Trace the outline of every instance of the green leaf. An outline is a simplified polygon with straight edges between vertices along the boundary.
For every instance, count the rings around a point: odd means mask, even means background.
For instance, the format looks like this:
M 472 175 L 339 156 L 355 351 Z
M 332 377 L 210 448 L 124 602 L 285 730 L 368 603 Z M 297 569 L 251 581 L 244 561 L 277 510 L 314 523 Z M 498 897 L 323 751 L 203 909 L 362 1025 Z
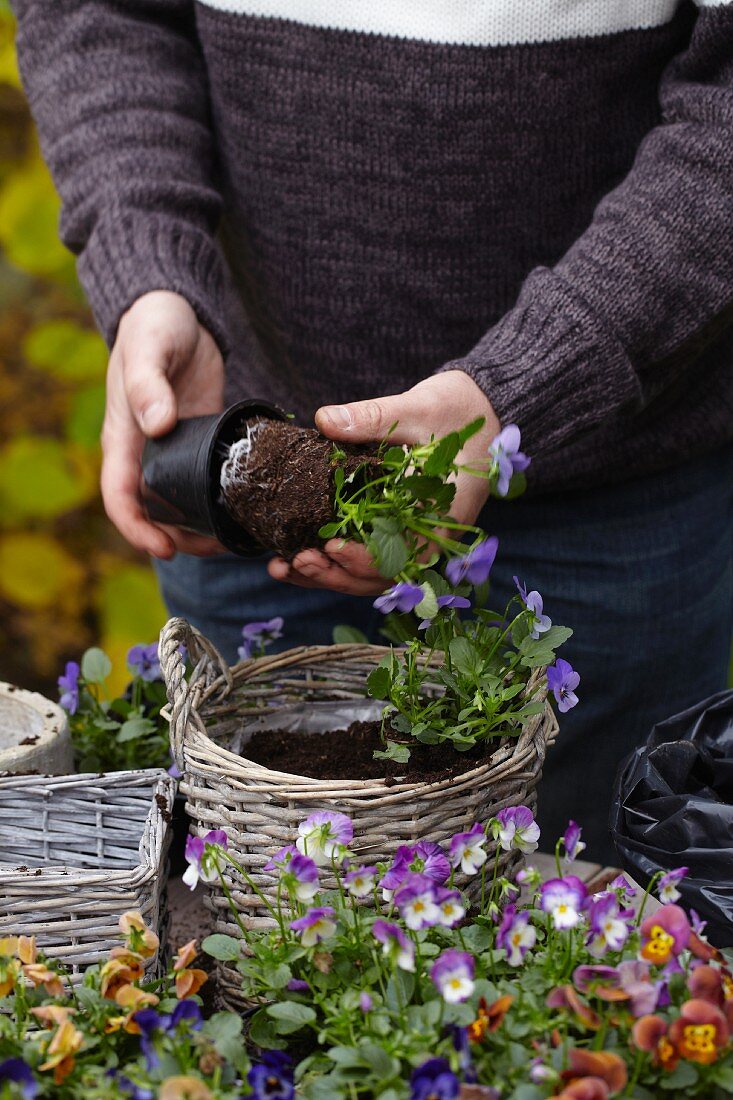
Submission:
M 405 451 L 403 447 L 394 445 L 388 448 L 380 458 L 381 464 L 399 467 L 405 462 Z
M 256 1013 L 252 1018 L 248 1028 L 248 1038 L 254 1045 L 266 1049 L 281 1049 L 282 1041 L 276 1033 L 274 1022 L 269 1018 L 264 1008 Z
M 341 527 L 341 524 L 336 522 L 332 522 L 322 526 L 318 532 L 319 538 L 328 539 L 334 537 Z
M 562 626 L 552 626 L 549 630 L 541 634 L 539 641 L 542 641 L 554 650 L 568 640 L 573 634 L 573 629 Z
M 432 586 L 426 582 L 421 585 L 423 592 L 423 598 L 415 608 L 415 614 L 421 619 L 432 619 L 437 615 L 438 609 L 437 599 Z
M 462 674 L 474 677 L 480 674 L 482 666 L 482 658 L 474 645 L 467 637 L 459 636 L 453 638 L 449 644 L 449 650 L 452 663 Z
M 409 559 L 409 550 L 406 542 L 402 535 L 396 532 L 391 532 L 375 527 L 368 539 L 367 547 L 374 556 L 376 565 L 381 575 L 387 578 L 395 578 L 405 567 Z
M 673 1072 L 664 1075 L 659 1082 L 659 1086 L 663 1089 L 670 1091 L 683 1091 L 694 1084 L 698 1081 L 698 1073 L 689 1062 L 681 1062 Z
M 384 751 L 375 751 L 373 755 L 375 759 L 385 759 L 400 763 L 407 763 L 410 758 L 410 750 L 408 746 L 388 740 L 386 743 L 387 747 Z
M 451 432 L 437 442 L 435 447 L 422 466 L 423 473 L 428 477 L 435 476 L 442 477 L 450 472 L 453 463 L 461 447 L 461 440 L 458 432 Z
M 136 739 L 144 735 L 155 731 L 156 727 L 155 723 L 144 717 L 136 716 L 125 721 L 120 728 L 116 738 L 118 742 L 122 743 Z
M 713 1072 L 712 1077 L 719 1088 L 728 1093 L 733 1093 L 733 1066 L 722 1065 Z
M 388 668 L 380 664 L 370 673 L 367 679 L 367 688 L 370 696 L 379 700 L 387 699 L 390 693 L 392 678 L 390 671 Z
M 461 447 L 471 438 L 481 430 L 485 423 L 485 417 L 482 416 L 475 419 L 460 429 L 458 433 Z
M 334 644 L 368 644 L 368 638 L 362 631 L 355 627 L 343 624 L 339 624 L 333 628 L 332 637 Z
M 110 660 L 103 650 L 97 647 L 92 647 L 84 652 L 81 662 L 81 675 L 85 681 L 95 684 L 103 684 L 112 671 L 112 665 Z
M 525 492 L 527 484 L 526 475 L 520 471 L 514 473 L 511 479 L 508 491 L 506 496 L 498 498 L 508 501 L 515 499 Z
M 202 949 L 210 956 L 220 961 L 233 961 L 239 959 L 241 955 L 241 946 L 239 941 L 233 937 L 219 933 L 208 936 L 202 943 Z
M 282 989 L 287 986 L 292 977 L 292 969 L 285 963 L 281 963 L 272 969 L 267 971 L 267 979 L 270 986 L 274 989 Z
M 315 1021 L 316 1013 L 313 1008 L 295 1001 L 283 1001 L 268 1006 L 266 1011 L 268 1015 L 276 1021 L 275 1026 L 277 1033 L 282 1035 L 290 1034 Z
M 99 334 L 70 320 L 52 320 L 40 324 L 31 330 L 23 342 L 23 351 L 31 365 L 63 380 L 78 382 L 102 381 L 105 375 L 108 357 L 106 345 Z

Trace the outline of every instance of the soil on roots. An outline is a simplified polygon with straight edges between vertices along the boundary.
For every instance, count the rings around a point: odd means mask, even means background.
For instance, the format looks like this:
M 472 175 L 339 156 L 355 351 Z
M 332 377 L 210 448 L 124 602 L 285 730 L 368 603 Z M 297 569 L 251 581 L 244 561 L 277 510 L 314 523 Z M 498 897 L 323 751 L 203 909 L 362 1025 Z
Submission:
M 333 520 L 334 476 L 333 443 L 312 429 L 299 428 L 287 422 L 259 419 L 248 422 L 245 435 L 231 447 L 229 456 L 223 466 L 221 483 L 224 503 L 232 518 L 253 537 L 260 546 L 290 560 L 301 550 L 322 545 L 318 532 L 323 525 Z M 376 461 L 373 451 L 343 446 L 348 456 L 343 468 L 348 475 L 364 462 L 373 465 Z
M 373 752 L 385 748 L 381 738 L 381 722 L 377 720 L 352 722 L 346 729 L 306 735 L 278 730 L 262 730 L 255 733 L 243 751 L 245 757 L 275 771 L 308 776 L 317 779 L 371 779 L 384 777 L 394 782 L 395 777 L 405 777 L 409 780 L 435 782 L 469 770 L 482 764 L 498 746 L 498 741 L 486 742 L 465 753 L 459 753 L 449 744 L 429 746 L 413 740 L 410 744 L 411 755 L 408 764 L 382 759 L 374 759 Z M 389 740 L 404 740 L 402 735 L 388 731 Z

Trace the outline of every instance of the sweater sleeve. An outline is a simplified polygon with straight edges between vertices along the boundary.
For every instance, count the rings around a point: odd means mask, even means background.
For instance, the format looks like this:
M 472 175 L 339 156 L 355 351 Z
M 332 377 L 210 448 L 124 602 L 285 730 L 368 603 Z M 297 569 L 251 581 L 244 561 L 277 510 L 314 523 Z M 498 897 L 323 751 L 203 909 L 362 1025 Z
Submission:
M 17 46 L 22 78 L 39 131 L 41 146 L 62 199 L 60 231 L 64 243 L 78 256 L 78 273 L 104 337 L 112 344 L 121 315 L 142 294 L 159 288 L 175 291 L 187 299 L 224 352 L 227 338 L 220 313 L 225 267 L 215 236 L 221 202 L 213 181 L 213 140 L 209 125 L 205 71 L 196 40 L 192 0 L 14 0 L 18 24 Z
M 551 451 L 609 421 L 638 412 L 675 381 L 733 319 L 733 3 L 703 0 L 688 48 L 667 68 L 660 86 L 661 122 L 645 137 L 626 179 L 599 203 L 589 227 L 553 268 L 536 268 L 526 279 L 514 308 L 492 327 L 468 355 L 441 368 L 465 370 L 487 394 L 502 422 L 516 422 L 522 427 L 524 448 L 535 454 Z

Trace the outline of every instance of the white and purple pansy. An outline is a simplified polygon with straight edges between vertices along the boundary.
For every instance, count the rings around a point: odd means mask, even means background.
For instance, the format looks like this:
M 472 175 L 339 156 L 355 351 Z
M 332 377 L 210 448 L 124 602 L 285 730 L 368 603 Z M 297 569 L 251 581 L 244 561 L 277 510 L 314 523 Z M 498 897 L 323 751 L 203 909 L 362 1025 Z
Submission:
M 442 952 L 431 968 L 430 973 L 431 979 L 445 1001 L 451 1004 L 461 1003 L 469 998 L 473 992 L 474 986 L 474 959 L 469 953 L 451 948 Z
M 555 928 L 560 929 L 568 929 L 576 926 L 580 920 L 586 902 L 587 892 L 585 885 L 576 875 L 567 876 L 550 880 L 542 885 L 540 893 L 540 904 L 543 911 L 550 914 Z
M 331 938 L 336 933 L 335 910 L 330 906 L 312 908 L 306 914 L 290 923 L 290 928 L 300 934 L 301 942 L 305 947 L 314 946 L 324 940 Z
M 516 849 L 526 854 L 532 853 L 537 849 L 540 835 L 540 829 L 530 808 L 523 806 L 508 807 L 499 812 L 492 821 L 491 826 L 493 835 L 499 842 L 503 850 L 508 851 Z
M 296 846 L 300 853 L 308 856 L 320 866 L 331 865 L 334 861 L 342 859 L 353 838 L 353 823 L 345 814 L 329 811 L 316 811 L 299 824 Z

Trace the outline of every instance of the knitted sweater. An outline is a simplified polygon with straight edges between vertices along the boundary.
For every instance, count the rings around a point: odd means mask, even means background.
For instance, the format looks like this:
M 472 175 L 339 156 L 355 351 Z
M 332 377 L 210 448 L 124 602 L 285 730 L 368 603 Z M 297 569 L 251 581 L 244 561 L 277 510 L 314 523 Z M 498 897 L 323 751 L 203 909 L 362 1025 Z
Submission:
M 102 332 L 111 343 L 121 314 L 144 292 L 165 287 L 185 296 L 227 355 L 228 395 L 273 399 L 306 423 L 319 405 L 395 393 L 446 367 L 465 370 L 487 394 L 502 421 L 519 423 L 535 489 L 555 489 L 632 477 L 677 463 L 733 440 L 733 2 L 727 0 L 419 0 L 17 0 L 19 61 L 44 150 L 63 200 L 61 237 L 78 256 L 78 270 Z

